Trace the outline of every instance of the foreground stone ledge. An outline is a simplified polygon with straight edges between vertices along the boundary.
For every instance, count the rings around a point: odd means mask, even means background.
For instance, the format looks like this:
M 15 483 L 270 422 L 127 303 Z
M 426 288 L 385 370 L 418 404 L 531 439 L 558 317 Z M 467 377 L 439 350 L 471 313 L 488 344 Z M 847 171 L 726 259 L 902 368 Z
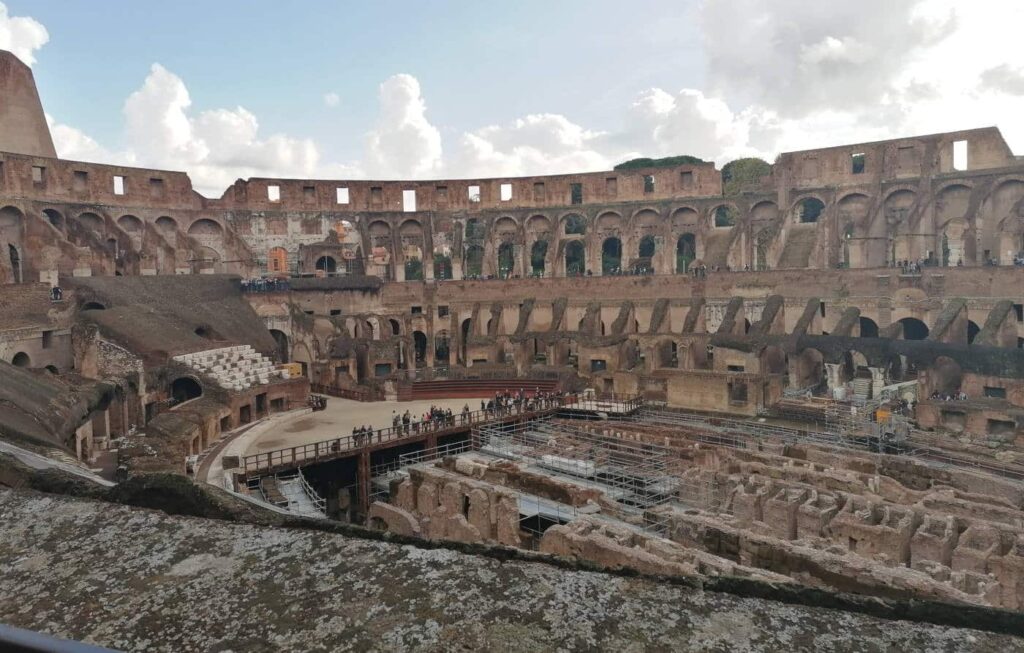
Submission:
M 1022 641 L 1012 636 L 917 623 L 883 620 L 861 614 L 748 598 L 644 578 L 562 569 L 552 565 L 492 558 L 304 530 L 263 527 L 184 517 L 100 502 L 5 490 L 0 496 L 0 619 L 5 623 L 127 650 L 167 651 L 286 650 L 549 650 L 553 649 L 658 650 L 782 650 L 871 650 L 1004 651 L 1021 647 Z

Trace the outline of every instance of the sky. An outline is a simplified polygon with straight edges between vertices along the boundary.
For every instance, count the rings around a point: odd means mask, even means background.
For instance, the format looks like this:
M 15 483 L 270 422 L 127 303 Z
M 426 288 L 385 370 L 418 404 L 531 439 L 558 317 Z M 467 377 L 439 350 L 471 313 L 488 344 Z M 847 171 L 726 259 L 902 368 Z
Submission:
M 1024 22 L 1023 0 L 631 0 L 569 0 L 502 3 L 377 0 L 373 2 L 145 2 L 117 0 L 0 0 L 0 49 L 11 50 L 32 67 L 61 158 L 187 171 L 202 194 L 217 198 L 235 179 L 251 177 L 412 179 L 533 175 L 605 170 L 630 157 L 690 154 L 722 164 L 745 155 L 773 160 L 779 152 L 994 125 L 1000 127 L 1013 150 L 1024 155 L 1024 54 L 1015 33 Z

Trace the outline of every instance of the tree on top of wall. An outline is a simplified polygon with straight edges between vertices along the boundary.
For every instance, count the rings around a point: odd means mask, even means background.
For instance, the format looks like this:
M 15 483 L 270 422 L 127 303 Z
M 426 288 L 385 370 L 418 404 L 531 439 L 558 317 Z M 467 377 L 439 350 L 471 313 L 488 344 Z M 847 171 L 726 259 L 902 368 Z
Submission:
M 616 171 L 624 171 L 648 168 L 672 167 L 680 165 L 691 164 L 701 164 L 706 162 L 698 157 L 687 155 L 679 155 L 677 156 L 654 159 L 647 157 L 635 158 L 616 165 L 613 169 Z
M 762 178 L 771 174 L 772 166 L 768 162 L 756 157 L 738 159 L 725 164 L 722 169 L 723 191 L 724 195 L 736 195 L 748 190 L 755 190 Z

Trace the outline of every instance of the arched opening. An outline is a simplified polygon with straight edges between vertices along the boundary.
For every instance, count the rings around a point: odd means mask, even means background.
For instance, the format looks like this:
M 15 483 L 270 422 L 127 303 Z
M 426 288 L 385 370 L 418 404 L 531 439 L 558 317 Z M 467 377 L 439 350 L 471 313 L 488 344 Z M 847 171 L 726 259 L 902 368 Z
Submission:
M 848 223 L 843 231 L 842 248 L 842 266 L 845 268 L 851 268 L 851 252 L 850 248 L 851 242 L 854 232 L 854 224 Z
M 12 358 L 11 362 L 14 366 L 19 367 L 26 368 L 30 366 L 31 360 L 28 354 L 24 352 L 18 352 Z
M 760 355 L 761 372 L 767 374 L 785 374 L 788 370 L 788 356 L 784 350 L 776 346 L 769 345 L 764 348 Z
M 224 230 L 219 223 L 213 220 L 203 218 L 197 220 L 191 224 L 188 230 L 188 234 L 194 236 L 222 236 Z
M 97 310 L 105 310 L 105 306 L 99 302 L 91 301 L 83 304 L 81 309 L 82 311 Z
M 859 319 L 860 333 L 860 337 L 869 338 L 875 338 L 879 337 L 879 329 L 877 323 L 870 318 L 862 316 Z
M 46 365 L 44 369 L 53 375 L 58 375 L 59 371 L 57 367 L 51 364 L 52 365 Z
M 656 241 L 654 236 L 650 235 L 646 235 L 641 240 L 639 246 L 639 257 L 644 258 L 650 258 L 654 256 L 656 249 Z
M 633 266 L 635 272 L 645 274 L 653 271 L 653 260 L 656 250 L 656 240 L 654 236 L 648 234 L 641 238 L 638 249 L 638 259 Z
M 814 391 L 820 387 L 824 379 L 824 357 L 822 353 L 815 349 L 806 349 L 801 351 L 796 360 L 796 371 L 795 387 L 802 389 L 806 389 Z
M 796 210 L 797 222 L 804 223 L 816 223 L 824 211 L 825 205 L 821 200 L 813 197 L 803 198 L 797 205 Z
M 755 257 L 754 264 L 755 270 L 760 271 L 768 270 L 770 249 L 776 234 L 776 230 L 772 227 L 767 227 L 758 232 L 755 238 Z
M 548 246 L 547 240 L 538 240 L 532 245 L 531 252 L 531 271 L 534 276 L 543 277 L 545 272 L 545 263 Z
M 143 231 L 143 223 L 139 218 L 133 215 L 128 214 L 120 217 L 117 222 L 118 226 L 125 231 L 130 233 Z
M 198 381 L 190 377 L 180 377 L 172 382 L 171 389 L 171 393 L 172 397 L 176 403 L 181 403 L 202 396 L 202 388 Z
M 400 335 L 401 330 L 400 329 L 400 324 L 398 320 L 391 318 L 393 319 L 389 319 L 389 324 L 393 335 Z
M 466 240 L 478 240 L 484 238 L 486 229 L 484 224 L 478 218 L 471 218 L 466 222 L 465 236 Z
M 898 321 L 902 326 L 902 337 L 906 340 L 924 340 L 928 337 L 929 329 L 924 322 L 916 318 L 906 317 Z
M 103 219 L 95 213 L 85 212 L 78 216 L 77 221 L 87 229 L 96 232 L 101 231 L 103 226 Z
M 450 362 L 450 345 L 448 335 L 446 331 L 442 331 L 435 335 L 435 366 L 441 365 L 448 366 Z
M 482 275 L 483 268 L 484 248 L 478 244 L 471 244 L 466 248 L 465 269 L 465 274 L 469 277 L 478 277 Z
M 428 339 L 422 331 L 413 331 L 415 361 L 416 367 L 420 367 L 425 366 Z
M 567 244 L 565 252 L 565 267 L 567 276 L 580 276 L 585 272 L 586 266 L 584 244 L 580 241 L 572 241 Z
M 288 272 L 288 263 L 287 265 L 288 254 L 286 249 L 282 247 L 274 247 L 269 250 L 267 259 L 268 263 L 267 268 L 269 273 L 274 274 L 282 274 Z
M 674 341 L 663 341 L 656 346 L 657 363 L 657 367 L 662 368 L 677 368 L 679 363 L 678 354 L 678 344 Z
M 586 235 L 586 220 L 581 216 L 577 214 L 572 214 L 564 218 L 564 235 Z
M 318 272 L 322 272 L 326 274 L 335 274 L 337 270 L 337 265 L 336 261 L 333 257 L 324 255 L 318 258 L 315 263 L 315 268 Z
M 282 331 L 275 329 L 271 329 L 270 333 L 274 340 L 276 345 L 278 357 L 281 363 L 288 363 L 290 350 L 287 335 Z
M 611 237 L 604 240 L 602 247 L 602 274 L 607 275 L 621 273 L 621 265 L 622 247 L 621 240 L 616 237 Z
M 14 283 L 21 283 L 23 279 L 22 272 L 21 257 L 18 249 L 14 244 L 9 244 L 8 247 L 9 258 L 12 272 L 12 279 Z
M 65 227 L 63 216 L 57 211 L 53 209 L 44 209 L 43 213 L 51 225 L 59 230 L 63 231 Z
M 736 215 L 736 211 L 733 207 L 726 205 L 722 205 L 714 208 L 713 216 L 714 226 L 717 228 L 731 227 L 735 225 Z
M 176 220 L 168 216 L 161 216 L 156 219 L 155 225 L 159 230 L 165 234 L 172 234 L 176 232 L 178 228 L 178 225 Z
M 468 341 L 470 336 L 471 322 L 471 318 L 465 318 L 460 325 L 461 343 L 461 358 L 464 365 L 466 362 Z
M 415 257 L 406 258 L 404 265 L 405 275 L 406 280 L 424 280 L 423 263 L 417 254 Z
M 498 273 L 500 278 L 507 279 L 512 275 L 514 268 L 514 247 L 512 243 L 503 243 L 499 246 L 498 253 Z
M 938 356 L 929 371 L 929 379 L 932 391 L 944 396 L 953 396 L 960 391 L 962 379 L 962 371 L 960 365 L 950 358 L 943 356 Z
M 451 259 L 450 255 L 439 253 L 435 253 L 433 262 L 434 264 L 434 278 L 438 280 L 448 280 L 453 278 L 453 271 Z
M 973 321 L 969 320 L 967 327 L 967 340 L 969 344 L 972 344 L 980 331 L 980 327 Z
M 682 274 L 687 272 L 690 265 L 696 258 L 696 239 L 694 234 L 690 233 L 685 233 L 680 236 L 677 241 L 676 254 L 676 272 Z
M 856 379 L 871 380 L 872 376 L 866 357 L 860 352 L 854 350 L 850 350 L 843 353 L 843 362 L 841 371 L 843 380 L 848 382 Z M 870 398 L 870 387 L 868 387 L 867 394 L 866 398 Z

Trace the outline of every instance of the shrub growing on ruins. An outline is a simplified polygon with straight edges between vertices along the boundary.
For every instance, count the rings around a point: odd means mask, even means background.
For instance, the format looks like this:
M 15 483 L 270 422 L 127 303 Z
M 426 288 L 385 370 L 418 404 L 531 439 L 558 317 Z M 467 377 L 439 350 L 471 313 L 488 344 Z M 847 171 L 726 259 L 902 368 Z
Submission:
M 771 174 L 772 166 L 762 159 L 752 157 L 738 159 L 725 164 L 722 169 L 723 191 L 725 195 L 736 195 L 756 188 L 761 178 Z

